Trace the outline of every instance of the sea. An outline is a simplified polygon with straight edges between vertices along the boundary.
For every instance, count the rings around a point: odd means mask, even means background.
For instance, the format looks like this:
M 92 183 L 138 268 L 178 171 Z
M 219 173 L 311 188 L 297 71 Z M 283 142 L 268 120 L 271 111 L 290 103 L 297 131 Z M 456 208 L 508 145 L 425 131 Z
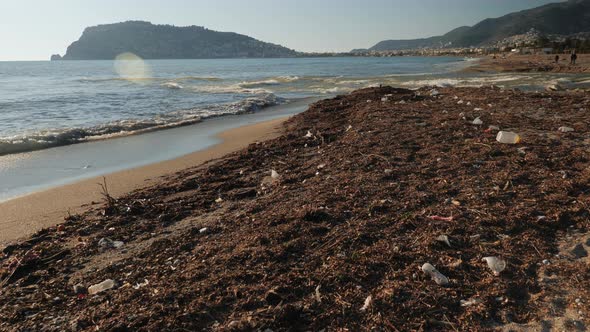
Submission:
M 589 85 L 589 76 L 558 74 L 482 74 L 462 71 L 478 59 L 455 57 L 326 57 L 320 58 L 181 60 L 157 60 L 0 62 L 0 201 L 36 190 L 110 172 L 173 158 L 215 144 L 213 126 L 219 130 L 306 110 L 305 102 L 342 94 L 364 87 L 388 85 L 410 88 L 425 86 L 473 86 L 492 85 L 529 90 L 541 89 L 550 84 L 558 83 L 565 86 Z M 178 131 L 156 135 L 173 129 Z M 204 133 L 209 136 L 191 137 Z M 145 144 L 151 139 L 153 144 Z

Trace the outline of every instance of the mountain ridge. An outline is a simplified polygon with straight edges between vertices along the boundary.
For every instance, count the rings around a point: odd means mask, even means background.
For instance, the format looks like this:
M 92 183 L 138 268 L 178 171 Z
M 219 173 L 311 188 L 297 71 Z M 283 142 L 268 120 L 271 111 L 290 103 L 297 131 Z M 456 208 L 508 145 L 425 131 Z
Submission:
M 483 20 L 471 27 L 460 27 L 442 36 L 437 36 L 426 38 L 402 40 L 386 40 L 378 43 L 368 50 L 372 51 L 387 51 L 417 48 L 435 48 L 443 46 L 461 47 L 482 46 L 495 42 L 514 35 L 523 34 L 533 28 L 544 34 L 553 34 L 566 35 L 590 31 L 590 0 L 570 0 L 568 1 L 548 4 L 534 8 L 511 13 L 497 18 L 488 18 Z
M 221 32 L 212 30 L 199 26 L 180 27 L 169 25 L 156 25 L 146 21 L 128 21 L 124 22 L 99 25 L 85 28 L 80 38 L 69 46 L 64 56 L 53 55 L 52 60 L 112 60 L 119 54 L 129 52 L 145 59 L 192 59 L 215 58 L 254 58 L 277 57 L 293 57 L 297 55 L 296 51 L 280 45 L 264 42 L 248 36 L 232 32 Z

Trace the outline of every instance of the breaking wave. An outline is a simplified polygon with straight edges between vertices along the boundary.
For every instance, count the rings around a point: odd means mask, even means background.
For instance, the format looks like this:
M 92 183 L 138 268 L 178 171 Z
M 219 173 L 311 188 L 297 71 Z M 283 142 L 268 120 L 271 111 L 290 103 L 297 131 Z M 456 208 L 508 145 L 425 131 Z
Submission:
M 7 137 L 0 137 L 0 156 L 10 154 L 34 151 L 53 147 L 138 134 L 194 124 L 209 118 L 230 115 L 235 115 L 256 112 L 268 107 L 285 103 L 285 99 L 272 94 L 262 94 L 231 103 L 213 105 L 190 109 L 180 110 L 162 114 L 146 119 L 125 119 L 89 127 L 46 130 L 26 134 Z

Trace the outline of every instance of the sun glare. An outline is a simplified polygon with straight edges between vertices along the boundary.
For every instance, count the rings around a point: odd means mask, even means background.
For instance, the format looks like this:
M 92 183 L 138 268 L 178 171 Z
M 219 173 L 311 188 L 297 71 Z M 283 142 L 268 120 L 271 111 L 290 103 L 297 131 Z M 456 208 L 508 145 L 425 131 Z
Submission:
M 118 55 L 115 59 L 114 66 L 116 71 L 121 78 L 131 81 L 136 82 L 140 82 L 151 78 L 151 71 L 149 65 L 140 57 L 135 54 L 128 52 Z

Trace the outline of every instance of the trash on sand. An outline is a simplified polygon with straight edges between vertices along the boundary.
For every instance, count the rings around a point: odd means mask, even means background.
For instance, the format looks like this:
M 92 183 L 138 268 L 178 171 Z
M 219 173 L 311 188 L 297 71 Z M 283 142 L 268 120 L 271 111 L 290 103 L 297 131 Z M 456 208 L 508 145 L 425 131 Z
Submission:
M 146 279 L 144 279 L 144 282 L 140 283 L 138 283 L 134 286 L 132 287 L 136 290 L 137 290 L 148 285 L 149 285 L 149 281 Z
M 448 236 L 446 235 L 441 235 L 436 238 L 437 241 L 445 243 L 449 247 L 451 247 L 451 244 Z
M 430 92 L 430 95 L 434 97 L 435 96 L 441 95 L 439 94 L 441 93 L 437 90 L 436 89 L 432 89 Z
M 506 262 L 502 259 L 495 257 L 491 256 L 493 257 L 484 257 L 482 260 L 487 262 L 488 266 L 492 271 L 495 276 L 499 276 L 502 271 L 506 268 Z
M 475 125 L 483 125 L 483 121 L 478 117 L 477 118 L 473 120 L 472 124 Z
M 202 228 L 199 230 L 200 231 L 198 232 L 202 234 L 207 232 L 208 230 L 208 228 L 206 227 Z
M 346 128 L 346 132 L 350 131 L 352 129 L 352 125 L 350 125 Z
M 462 307 L 467 307 L 482 303 L 484 302 L 482 300 L 477 298 L 472 298 L 474 299 L 466 300 L 461 300 L 460 303 Z
M 313 136 L 314 135 L 310 132 L 312 131 L 308 131 L 306 135 L 305 134 L 304 138 L 312 138 Z
M 363 311 L 365 311 L 369 309 L 372 304 L 372 297 L 370 294 L 365 300 L 364 304 L 361 308 L 360 310 Z
M 521 137 L 517 134 L 513 132 L 501 131 L 497 134 L 496 140 L 500 143 L 507 144 L 516 144 L 521 142 Z
M 321 302 L 321 295 L 320 290 L 321 286 L 319 284 L 315 289 L 315 298 L 320 304 Z
M 223 201 L 224 200 L 220 197 L 216 199 L 215 202 L 218 203 L 222 203 Z
M 521 147 L 517 149 L 518 153 L 522 155 L 526 155 L 526 151 L 527 147 Z
M 428 216 L 429 219 L 436 221 L 445 221 L 449 222 L 454 220 L 455 219 L 451 216 L 449 217 L 437 216 L 439 215 L 435 215 L 431 216 Z
M 275 170 L 271 170 L 271 177 L 273 180 L 277 180 L 281 177 L 280 176 Z
M 120 241 L 114 241 L 108 238 L 102 238 L 98 243 L 99 246 L 105 248 L 113 248 L 117 249 L 122 247 L 124 244 L 124 242 Z
M 569 132 L 573 132 L 575 131 L 574 128 L 563 126 L 561 127 L 559 127 L 558 130 L 559 131 L 564 133 Z
M 93 285 L 88 288 L 88 293 L 91 295 L 97 294 L 115 287 L 115 281 L 111 279 L 108 279 L 98 284 Z
M 499 131 L 500 129 L 500 127 L 494 125 L 490 125 L 488 128 L 489 131 Z
M 449 279 L 437 270 L 434 266 L 429 263 L 425 263 L 422 267 L 422 271 L 430 276 L 436 283 L 437 284 L 441 286 L 448 285 L 449 281 Z
M 382 102 L 386 102 L 389 101 L 389 98 L 385 97 L 384 96 L 381 100 Z

